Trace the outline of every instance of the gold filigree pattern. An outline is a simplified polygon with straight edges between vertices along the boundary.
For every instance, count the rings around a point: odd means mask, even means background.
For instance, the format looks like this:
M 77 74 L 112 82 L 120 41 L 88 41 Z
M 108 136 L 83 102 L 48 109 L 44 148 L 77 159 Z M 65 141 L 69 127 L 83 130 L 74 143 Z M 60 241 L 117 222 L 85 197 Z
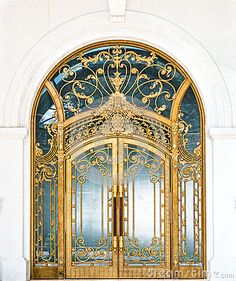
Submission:
M 75 248 L 72 248 L 72 255 L 74 255 L 74 259 L 73 259 L 75 263 L 88 263 L 86 262 L 93 263 L 103 263 L 103 265 L 106 260 L 109 260 L 110 255 L 111 245 L 109 245 L 110 240 L 108 239 L 103 238 L 103 237 L 98 240 L 97 245 L 96 247 L 87 246 L 83 237 L 77 237 L 76 240 Z
M 57 143 L 57 124 L 53 123 L 45 126 L 49 135 L 50 139 L 48 141 L 50 148 L 48 152 L 44 154 L 43 150 L 40 148 L 40 144 L 36 142 L 35 149 L 35 194 L 36 208 L 35 212 L 36 220 L 35 222 L 36 226 L 35 240 L 36 238 L 36 250 L 35 257 L 36 263 L 40 264 L 45 263 L 57 263 L 57 227 L 56 229 L 57 221 L 57 191 L 58 181 L 57 172 L 58 166 Z M 44 230 L 45 219 L 44 212 L 45 202 L 45 197 L 49 196 L 50 216 L 50 230 L 49 234 L 45 237 Z M 47 250 L 44 249 L 49 249 L 49 253 Z
M 59 93 L 68 111 L 76 115 L 84 108 L 91 109 L 103 104 L 110 95 L 116 92 L 122 93 L 127 96 L 132 104 L 142 108 L 148 108 L 160 114 L 167 109 L 167 104 L 171 105 L 176 96 L 177 91 L 172 81 L 176 74 L 176 68 L 171 62 L 164 63 L 159 61 L 158 55 L 154 52 L 150 51 L 148 56 L 140 54 L 136 51 L 130 50 L 123 46 L 115 45 L 92 56 L 81 52 L 76 58 L 77 63 L 74 67 L 66 64 L 61 67 L 59 73 L 64 85 L 60 88 Z
M 89 149 L 72 161 L 72 187 L 71 194 L 73 203 L 71 206 L 72 225 L 71 244 L 71 257 L 72 265 L 85 264 L 104 264 L 111 264 L 112 250 L 112 199 L 111 181 L 112 165 L 111 159 L 112 147 L 110 143 L 105 145 Z M 84 229 L 83 218 L 83 213 L 88 212 L 86 205 L 86 203 L 92 202 L 101 206 L 101 237 L 95 241 L 90 231 Z M 104 213 L 106 209 L 108 210 L 106 222 L 105 222 Z M 84 204 L 85 197 L 90 192 L 90 197 Z M 94 170 L 98 170 L 100 177 L 96 177 Z M 89 182 L 89 186 L 86 190 L 86 183 Z M 95 181 L 93 185 L 91 179 Z M 85 242 L 87 238 L 90 242 Z M 92 175 L 88 173 L 92 171 Z M 92 188 L 95 186 L 96 190 Z
M 104 121 L 99 130 L 100 135 L 130 135 L 134 134 L 135 130 L 135 126 L 133 125 L 132 120 L 136 116 L 140 116 L 143 112 L 138 108 L 127 101 L 125 95 L 119 92 L 111 94 L 108 101 L 102 106 L 97 109 L 94 114 L 96 116 L 100 116 Z
M 154 271 L 163 278 L 170 278 L 172 274 L 164 275 L 163 270 L 183 271 L 185 274 L 192 267 L 201 273 L 205 268 L 205 216 L 204 113 L 198 93 L 191 79 L 182 67 L 167 55 L 156 49 L 141 43 L 115 40 L 85 47 L 64 59 L 47 77 L 34 106 L 32 144 L 32 181 L 33 185 L 32 208 L 32 278 L 150 278 L 149 269 Z
M 164 223 L 167 218 L 164 214 L 164 207 L 166 203 L 168 204 L 164 191 L 165 189 L 164 177 L 165 165 L 165 161 L 151 151 L 128 144 L 124 144 L 124 180 L 125 184 L 124 191 L 124 219 L 123 217 L 124 225 L 124 257 L 126 265 L 157 265 L 159 266 L 164 264 L 166 251 L 165 246 Z M 138 187 L 138 179 L 135 177 L 143 175 L 141 183 L 146 187 L 146 193 L 154 191 L 151 197 L 153 199 L 148 203 L 154 206 L 153 207 L 153 237 L 149 243 L 146 241 L 140 241 L 139 236 L 136 236 L 136 222 L 135 218 L 136 214 L 135 207 L 137 203 L 135 198 L 141 191 Z M 159 197 L 160 206 L 157 210 L 157 198 Z M 150 181 L 151 187 L 148 185 L 147 181 Z M 157 215 L 160 218 L 157 220 Z M 150 217 L 152 214 L 148 213 Z
M 200 144 L 195 148 L 193 153 L 189 152 L 186 147 L 186 146 L 188 142 L 188 138 L 185 137 L 188 133 L 190 128 L 191 128 L 191 124 L 187 124 L 183 119 L 183 114 L 181 111 L 179 114 L 179 124 L 178 122 L 179 130 L 179 175 L 181 179 L 186 181 L 191 180 L 195 181 L 196 182 L 200 185 L 201 185 L 201 146 Z
M 94 112 L 93 117 L 89 117 L 83 120 L 80 120 L 65 128 L 65 147 L 66 151 L 71 149 L 81 142 L 92 137 L 101 135 L 108 136 L 123 136 L 127 135 L 132 136 L 141 136 L 161 145 L 166 149 L 171 150 L 171 132 L 169 126 L 151 118 L 150 118 L 135 114 L 141 113 L 139 109 L 135 109 L 133 112 L 128 106 L 124 111 L 121 107 L 116 112 L 111 111 L 103 112 L 103 107 Z
M 98 169 L 101 175 L 103 176 L 107 175 L 110 171 L 110 156 L 106 147 L 105 148 L 95 149 L 97 150 L 92 149 L 81 158 L 78 159 L 72 163 L 75 167 L 78 173 L 77 174 L 78 180 L 81 184 L 85 183 L 87 174 L 88 174 L 89 170 L 92 166 L 96 166 Z
M 150 264 L 160 264 L 162 261 L 162 252 L 160 244 L 161 243 L 159 238 L 158 237 L 154 237 L 151 241 L 150 245 L 139 245 L 139 242 L 137 238 L 129 238 L 127 243 L 126 244 L 125 250 L 127 254 L 127 262 L 133 263 Z
M 198 144 L 193 153 L 189 152 L 186 146 L 188 144 L 188 140 L 187 136 L 192 125 L 183 120 L 183 114 L 180 110 L 179 115 L 178 129 L 179 127 L 179 147 L 178 166 L 179 188 L 179 215 L 180 219 L 179 236 L 179 260 L 181 265 L 201 264 L 202 260 L 202 231 L 201 220 L 202 212 L 201 208 L 202 204 L 202 186 L 201 155 L 201 144 Z M 187 209 L 187 201 L 191 200 L 191 204 L 193 204 L 193 230 L 192 228 L 193 236 L 191 247 L 188 245 L 187 241 L 191 239 L 187 233 L 187 228 L 190 228 L 188 219 L 187 221 L 187 216 L 191 215 Z M 188 198 L 188 194 L 192 194 L 190 199 Z
M 159 173 L 162 168 L 163 170 L 164 162 L 164 161 L 157 156 L 154 156 L 150 153 L 144 149 L 143 150 L 139 148 L 132 148 L 134 149 L 129 148 L 129 152 L 127 156 L 124 161 L 127 162 L 127 173 L 131 175 L 136 175 L 139 167 L 140 165 L 146 168 L 150 177 L 150 181 L 155 184 L 159 179 L 160 181 L 160 177 Z

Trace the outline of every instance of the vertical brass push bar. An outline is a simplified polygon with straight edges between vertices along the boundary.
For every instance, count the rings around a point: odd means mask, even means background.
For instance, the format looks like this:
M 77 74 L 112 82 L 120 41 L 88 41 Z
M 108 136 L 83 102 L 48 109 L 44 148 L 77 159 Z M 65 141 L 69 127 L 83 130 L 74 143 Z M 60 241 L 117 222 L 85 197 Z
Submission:
M 123 185 L 121 183 L 119 186 L 119 197 L 123 197 Z
M 115 253 L 117 250 L 117 238 L 115 235 L 113 238 L 113 247 Z
M 119 195 L 120 211 L 120 222 L 119 229 L 120 227 L 119 240 L 119 251 L 122 252 L 123 250 L 123 215 L 124 217 L 123 211 L 124 213 L 123 206 L 123 185 L 121 184 L 119 184 Z
M 116 219 L 117 213 L 116 207 L 117 209 L 117 185 L 113 185 L 112 189 L 113 199 L 112 197 L 113 205 L 113 236 L 114 234 L 113 239 L 113 249 L 115 253 L 117 250 L 117 235 L 116 237 L 117 233 L 117 223 Z

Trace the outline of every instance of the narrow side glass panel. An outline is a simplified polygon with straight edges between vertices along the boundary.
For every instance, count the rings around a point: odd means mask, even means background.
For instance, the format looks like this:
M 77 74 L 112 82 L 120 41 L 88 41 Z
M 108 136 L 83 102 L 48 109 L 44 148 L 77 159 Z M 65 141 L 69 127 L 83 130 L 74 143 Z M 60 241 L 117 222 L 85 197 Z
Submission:
M 58 207 L 58 201 L 57 197 L 58 191 L 58 175 L 57 142 L 57 122 L 55 106 L 51 97 L 46 88 L 44 88 L 41 93 L 36 113 L 35 124 L 36 129 L 35 132 L 34 157 L 34 198 L 34 258 L 35 266 L 57 265 L 57 229 L 58 219 L 57 215 Z
M 180 108 L 179 119 L 179 161 L 178 165 L 179 189 L 178 193 L 179 199 L 179 264 L 182 266 L 202 266 L 203 227 L 202 222 L 202 204 L 203 200 L 202 179 L 202 145 L 201 141 L 200 114 L 198 104 L 193 91 L 190 87 L 184 97 Z

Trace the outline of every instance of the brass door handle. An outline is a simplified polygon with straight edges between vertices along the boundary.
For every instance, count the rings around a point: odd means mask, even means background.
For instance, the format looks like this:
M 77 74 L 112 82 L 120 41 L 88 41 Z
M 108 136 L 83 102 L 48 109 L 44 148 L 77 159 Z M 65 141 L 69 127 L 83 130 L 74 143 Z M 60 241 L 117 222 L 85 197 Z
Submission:
M 117 238 L 115 235 L 113 238 L 113 249 L 115 253 L 117 249 Z
M 119 197 L 123 197 L 123 185 L 121 183 L 119 186 Z
M 116 197 L 117 195 L 117 185 L 113 185 L 112 189 L 113 197 Z
M 122 252 L 123 250 L 123 238 L 121 235 L 119 238 L 119 251 Z

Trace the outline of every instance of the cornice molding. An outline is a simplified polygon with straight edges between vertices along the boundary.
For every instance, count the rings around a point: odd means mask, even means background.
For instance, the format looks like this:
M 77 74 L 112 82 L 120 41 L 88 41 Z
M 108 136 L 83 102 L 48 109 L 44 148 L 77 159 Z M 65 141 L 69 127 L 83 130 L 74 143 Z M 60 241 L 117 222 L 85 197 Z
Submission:
M 6 128 L 8 127 L 4 127 L 0 128 L 0 139 L 24 139 L 27 135 L 27 129 L 24 127 L 12 127 Z
M 231 127 L 233 128 L 227 127 L 229 128 L 210 128 L 209 131 L 209 136 L 213 139 L 236 139 L 236 127 Z

